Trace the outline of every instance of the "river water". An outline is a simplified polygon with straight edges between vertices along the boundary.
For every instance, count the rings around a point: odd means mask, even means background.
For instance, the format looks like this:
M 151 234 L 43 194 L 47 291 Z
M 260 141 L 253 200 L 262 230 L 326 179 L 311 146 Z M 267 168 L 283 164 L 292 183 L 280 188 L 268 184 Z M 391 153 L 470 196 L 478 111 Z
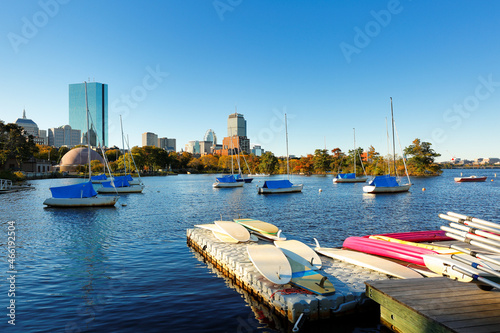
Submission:
M 446 170 L 441 177 L 413 178 L 411 192 L 393 195 L 369 195 L 362 192 L 362 184 L 332 184 L 332 176 L 293 176 L 292 183 L 304 183 L 303 193 L 264 196 L 257 194 L 257 186 L 263 184 L 264 179 L 255 178 L 253 183 L 234 189 L 212 189 L 214 175 L 186 175 L 143 178 L 146 188 L 143 194 L 122 195 L 115 208 L 83 209 L 66 209 L 44 208 L 42 203 L 50 194 L 49 187 L 78 182 L 74 179 L 31 180 L 32 190 L 0 195 L 0 243 L 2 247 L 0 265 L 0 332 L 276 332 L 290 328 L 264 316 L 252 300 L 214 270 L 186 245 L 186 229 L 198 224 L 241 217 L 258 219 L 278 225 L 289 239 L 297 239 L 311 245 L 315 236 L 325 247 L 339 247 L 346 237 L 380 233 L 438 229 L 446 224 L 437 214 L 453 211 L 493 221 L 499 222 L 500 169 L 499 178 L 495 178 L 497 170 Z M 379 332 L 377 321 L 364 324 L 357 317 L 341 326 L 343 332 Z M 461 174 L 468 175 L 485 175 L 489 177 L 485 183 L 455 183 L 452 178 Z M 15 261 L 8 262 L 8 230 L 15 232 Z M 15 300 L 15 326 L 9 323 L 9 305 Z M 302 329 L 308 331 L 307 323 Z

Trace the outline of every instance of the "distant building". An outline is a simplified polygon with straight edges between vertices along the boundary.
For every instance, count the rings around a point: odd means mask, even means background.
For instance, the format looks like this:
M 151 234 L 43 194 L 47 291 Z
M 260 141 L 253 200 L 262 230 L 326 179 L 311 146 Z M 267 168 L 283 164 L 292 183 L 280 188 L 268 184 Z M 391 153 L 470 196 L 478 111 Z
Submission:
M 228 118 L 227 125 L 228 137 L 237 136 L 246 137 L 247 135 L 247 126 L 246 121 L 244 118 L 243 114 L 239 114 L 235 112 L 234 114 L 230 114 Z
M 15 124 L 23 128 L 23 134 L 26 136 L 32 135 L 34 143 L 37 144 L 46 145 L 47 143 L 46 131 L 44 130 L 39 130 L 38 126 L 33 120 L 26 118 L 26 113 L 24 109 L 23 112 L 23 117 L 16 120 Z
M 248 154 L 251 150 L 250 149 L 250 142 L 248 138 L 239 136 L 233 136 L 231 137 L 224 137 L 222 145 L 222 150 L 218 153 L 221 155 L 233 155 L 240 154 L 244 152 Z
M 264 149 L 262 149 L 260 145 L 253 145 L 252 150 L 251 148 L 251 153 L 254 155 L 259 157 L 263 155 L 264 153 Z
M 215 132 L 211 129 L 210 129 L 205 133 L 204 140 L 204 141 L 211 142 L 214 144 L 212 145 L 217 145 L 217 138 Z
M 23 128 L 23 131 L 26 136 L 31 135 L 34 137 L 38 137 L 39 131 L 38 125 L 32 120 L 27 118 L 26 117 L 26 113 L 24 109 L 23 112 L 23 116 L 22 118 L 18 118 L 15 123 L 16 124 Z
M 215 146 L 212 141 L 199 141 L 199 144 L 200 154 L 203 155 L 211 154 L 212 153 Z
M 185 151 L 192 154 L 200 154 L 200 142 L 197 140 L 193 140 L 195 141 L 189 141 L 185 146 Z
M 162 138 L 158 138 L 158 147 L 163 149 L 169 152 L 175 152 L 176 150 L 176 139 L 168 138 L 164 137 Z
M 480 164 L 494 164 L 500 162 L 500 159 L 498 158 L 484 158 L 481 162 Z
M 146 132 L 142 134 L 142 146 L 153 146 L 157 147 L 159 146 L 158 142 L 158 138 L 157 134 L 149 132 Z
M 89 115 L 89 128 L 95 128 L 91 131 L 90 140 L 90 145 L 97 146 L 99 142 L 104 146 L 108 146 L 108 85 L 96 82 L 89 82 L 87 85 L 87 96 Z M 81 143 L 87 143 L 87 119 L 86 110 L 85 87 L 85 83 L 69 84 L 69 125 L 74 129 L 80 130 L 82 135 Z
M 35 143 L 43 145 L 48 145 L 48 141 L 47 132 L 46 130 L 39 130 L 39 133 L 38 138 L 35 139 Z
M 70 125 L 66 125 L 56 128 L 49 128 L 48 133 L 48 145 L 58 148 L 65 146 L 71 148 L 81 144 L 81 131 L 79 130 L 72 129 Z

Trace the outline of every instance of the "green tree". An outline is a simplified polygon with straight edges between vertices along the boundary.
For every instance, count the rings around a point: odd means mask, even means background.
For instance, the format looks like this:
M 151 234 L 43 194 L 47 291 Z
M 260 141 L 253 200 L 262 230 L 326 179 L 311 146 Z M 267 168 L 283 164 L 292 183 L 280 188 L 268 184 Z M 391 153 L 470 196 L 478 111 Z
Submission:
M 2 166 L 6 163 L 8 159 L 15 159 L 19 168 L 24 162 L 31 158 L 34 154 L 38 153 L 38 148 L 33 140 L 33 136 L 29 135 L 26 137 L 23 133 L 23 128 L 15 124 L 6 124 L 2 121 L 0 121 L 0 166 Z
M 314 172 L 325 173 L 330 170 L 331 160 L 330 155 L 329 155 L 327 150 L 325 149 L 316 149 L 314 155 L 313 160 L 314 168 Z
M 259 170 L 262 173 L 269 173 L 271 174 L 275 172 L 279 162 L 278 163 L 278 158 L 271 152 L 266 152 L 260 157 Z
M 412 144 L 404 149 L 404 154 L 411 157 L 408 160 L 408 167 L 410 175 L 415 175 L 417 176 L 430 174 L 435 175 L 442 173 L 441 167 L 434 162 L 436 157 L 442 156 L 440 154 L 435 152 L 431 147 L 432 144 L 428 142 L 422 142 L 417 137 L 412 143 Z

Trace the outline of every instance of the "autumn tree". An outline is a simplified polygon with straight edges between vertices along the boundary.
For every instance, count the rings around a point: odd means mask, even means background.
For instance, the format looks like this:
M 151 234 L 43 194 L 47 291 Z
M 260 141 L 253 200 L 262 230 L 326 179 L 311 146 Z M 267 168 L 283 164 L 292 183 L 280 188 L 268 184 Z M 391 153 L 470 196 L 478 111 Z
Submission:
M 438 175 L 442 172 L 440 167 L 435 162 L 435 158 L 441 156 L 440 154 L 435 152 L 431 147 L 432 144 L 428 142 L 421 142 L 418 138 L 413 141 L 411 145 L 405 148 L 404 151 L 405 155 L 409 156 L 408 163 L 408 167 L 410 175 L 425 175 L 427 174 Z

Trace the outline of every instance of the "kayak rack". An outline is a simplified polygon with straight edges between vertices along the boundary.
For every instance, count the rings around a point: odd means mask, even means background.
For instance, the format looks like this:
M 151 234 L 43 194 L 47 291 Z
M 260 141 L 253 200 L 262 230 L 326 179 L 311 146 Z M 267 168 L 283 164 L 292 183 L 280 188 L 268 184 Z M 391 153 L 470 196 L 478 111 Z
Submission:
M 299 322 L 326 320 L 354 314 L 359 311 L 367 310 L 369 300 L 365 293 L 366 289 L 364 282 L 368 280 L 386 280 L 390 278 L 386 275 L 322 256 L 323 266 L 321 271 L 333 284 L 336 290 L 334 294 L 325 296 L 308 293 L 295 292 L 291 293 L 281 292 L 285 289 L 295 289 L 292 284 L 280 285 L 274 284 L 263 277 L 254 266 L 247 254 L 248 243 L 225 243 L 217 240 L 211 231 L 199 228 L 187 229 L 187 245 L 197 252 L 240 288 L 246 291 L 281 317 L 293 325 Z M 259 244 L 265 244 L 270 242 L 259 240 Z

